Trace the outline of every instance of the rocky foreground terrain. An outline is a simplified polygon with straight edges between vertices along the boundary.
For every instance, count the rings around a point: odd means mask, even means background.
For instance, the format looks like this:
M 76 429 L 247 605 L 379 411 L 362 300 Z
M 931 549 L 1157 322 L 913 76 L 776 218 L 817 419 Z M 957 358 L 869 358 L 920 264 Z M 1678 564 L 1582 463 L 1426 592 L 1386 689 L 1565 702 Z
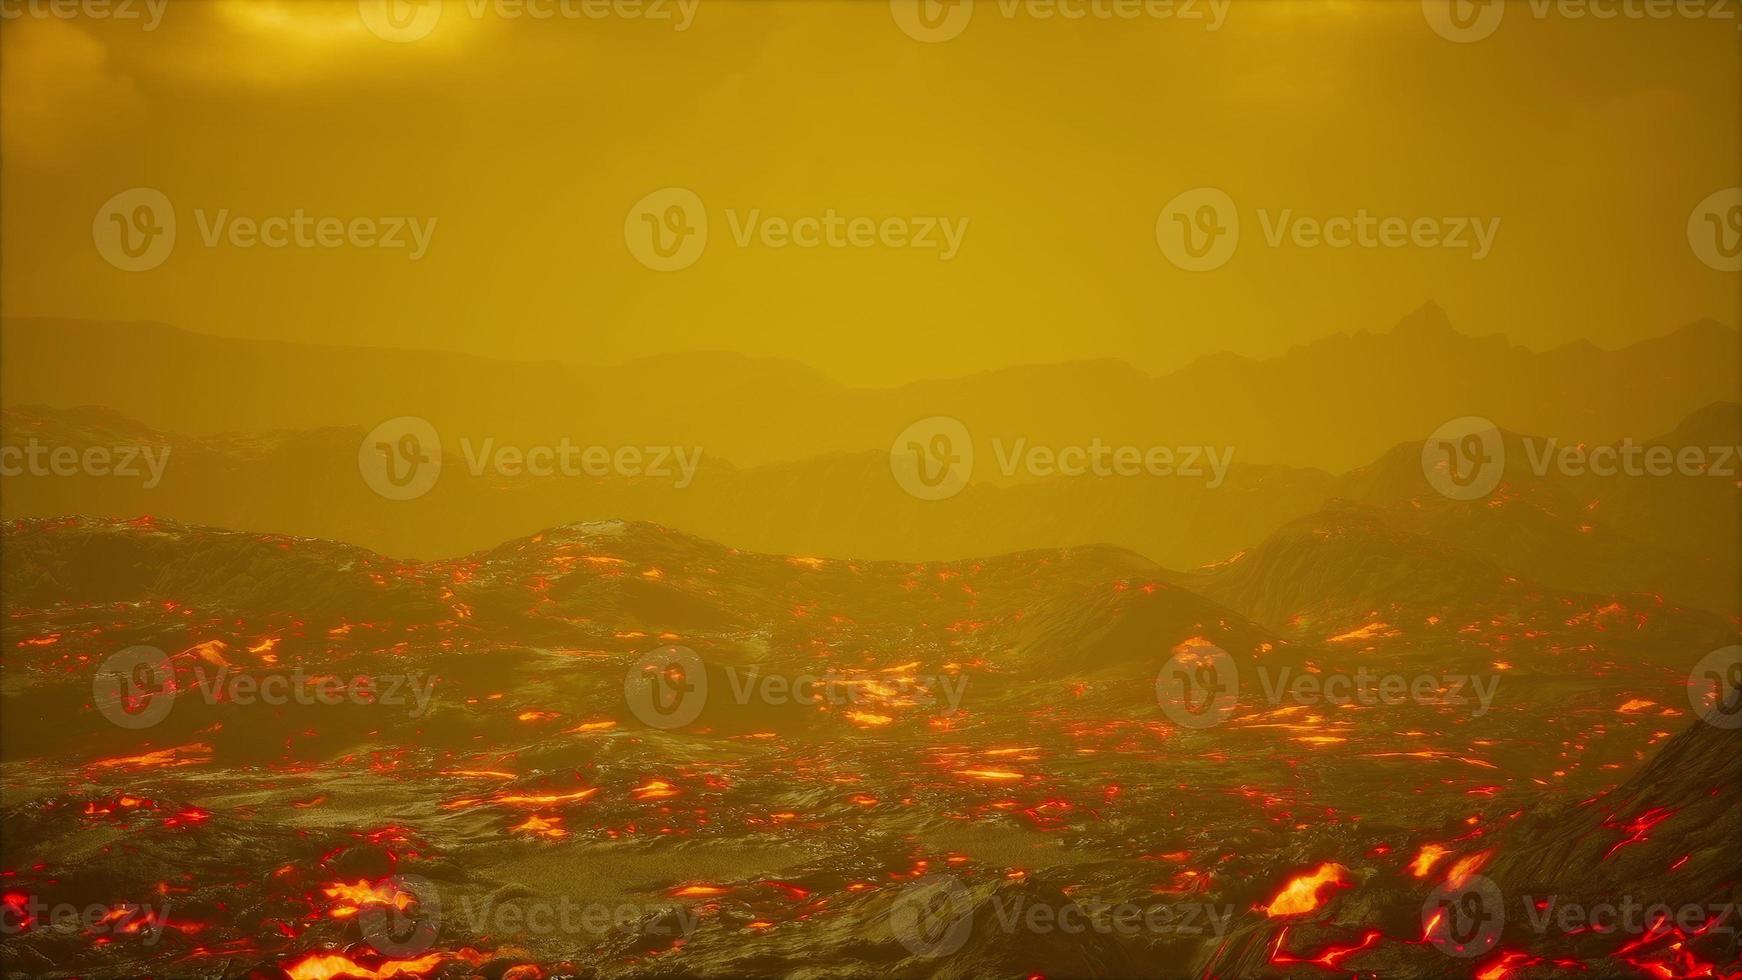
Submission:
M 454 561 L 402 562 L 345 544 L 141 520 L 37 519 L 10 522 L 4 536 L 4 842 L 0 950 L 7 975 L 220 977 L 1030 976 L 1742 976 L 1737 945 L 1742 731 L 1701 695 L 1701 660 L 1736 643 L 1736 621 L 1647 594 L 1594 594 L 1541 585 L 1346 505 L 1305 518 L 1234 561 L 1181 576 L 1117 548 L 1079 548 L 928 565 L 749 554 L 644 523 L 571 524 Z

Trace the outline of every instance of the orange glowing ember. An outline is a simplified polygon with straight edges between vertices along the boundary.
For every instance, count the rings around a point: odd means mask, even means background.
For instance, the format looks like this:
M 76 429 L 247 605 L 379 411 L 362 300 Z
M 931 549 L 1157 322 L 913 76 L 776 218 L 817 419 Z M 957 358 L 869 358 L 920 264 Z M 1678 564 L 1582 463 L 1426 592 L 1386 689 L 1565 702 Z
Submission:
M 339 977 L 354 978 L 358 980 L 384 980 L 398 976 L 413 976 L 427 974 L 443 961 L 443 953 L 431 953 L 415 959 L 385 961 L 377 968 L 366 967 L 343 955 L 326 955 L 312 954 L 284 968 L 292 980 L 332 980 Z
M 645 800 L 666 799 L 678 796 L 682 792 L 676 786 L 663 780 L 655 779 L 632 789 L 632 794 L 636 800 Z
M 1334 887 L 1348 887 L 1350 883 L 1348 877 L 1350 870 L 1338 863 L 1324 863 L 1310 874 L 1298 876 L 1288 882 L 1265 909 L 1265 914 L 1270 917 L 1304 914 L 1317 910 L 1325 903 L 1327 890 Z
M 729 893 L 731 889 L 726 887 L 713 885 L 691 885 L 678 888 L 669 893 L 674 897 L 713 897 Z
M 516 773 L 498 770 L 445 770 L 440 773 L 446 775 L 479 778 L 490 778 L 506 780 L 518 778 Z
M 1447 878 L 1448 883 L 1455 887 L 1463 882 L 1466 878 L 1480 870 L 1493 855 L 1492 849 L 1475 853 L 1459 859 L 1452 867 Z
M 205 743 L 195 743 L 145 753 L 133 756 L 95 760 L 87 765 L 92 768 L 121 768 L 176 767 L 209 762 L 213 751 L 212 747 Z
M 959 770 L 954 774 L 978 780 L 996 782 L 1021 780 L 1023 775 L 1017 772 L 1005 770 Z
M 196 657 L 219 667 L 227 667 L 232 666 L 223 655 L 229 646 L 222 640 L 212 639 L 196 644 L 185 649 L 176 655 L 177 658 L 188 657 Z
M 597 793 L 599 789 L 595 787 L 564 794 L 508 794 L 497 797 L 494 802 L 509 805 L 536 806 L 554 803 L 582 801 L 589 798 Z
M 559 816 L 543 817 L 532 815 L 524 822 L 509 829 L 514 832 L 521 832 L 554 840 L 562 839 L 568 836 L 569 832 L 560 826 L 563 818 Z
M 365 879 L 358 879 L 353 885 L 340 882 L 323 888 L 323 894 L 335 900 L 334 906 L 329 910 L 329 915 L 336 919 L 345 919 L 353 917 L 363 908 L 369 906 L 385 906 L 404 911 L 415 901 L 415 897 L 407 893 L 398 891 L 385 881 L 372 886 Z
M 1431 843 L 1423 846 L 1411 865 L 1410 869 L 1413 876 L 1419 878 L 1426 878 L 1438 861 L 1448 853 L 1448 849 L 1441 845 Z
M 1382 621 L 1374 621 L 1353 630 L 1327 638 L 1325 642 L 1350 642 L 1360 640 L 1380 638 L 1386 638 L 1398 635 L 1399 631 Z

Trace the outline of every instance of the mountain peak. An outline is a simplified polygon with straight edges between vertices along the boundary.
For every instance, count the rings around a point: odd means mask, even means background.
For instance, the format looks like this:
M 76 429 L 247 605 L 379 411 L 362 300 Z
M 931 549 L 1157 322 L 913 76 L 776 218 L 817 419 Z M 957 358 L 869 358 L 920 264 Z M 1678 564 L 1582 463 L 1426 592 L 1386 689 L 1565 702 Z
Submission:
M 1392 331 L 1393 335 L 1401 339 L 1412 340 L 1445 339 L 1460 336 L 1451 324 L 1448 316 L 1438 303 L 1431 300 L 1397 322 Z

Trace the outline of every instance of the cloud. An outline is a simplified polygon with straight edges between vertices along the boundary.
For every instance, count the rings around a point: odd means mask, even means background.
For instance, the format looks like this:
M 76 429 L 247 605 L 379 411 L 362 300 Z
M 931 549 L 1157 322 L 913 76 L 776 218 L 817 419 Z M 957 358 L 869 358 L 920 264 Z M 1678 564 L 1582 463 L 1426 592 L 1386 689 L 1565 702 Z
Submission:
M 137 126 L 143 105 L 132 78 L 115 72 L 105 45 L 75 24 L 53 18 L 12 23 L 0 38 L 0 144 L 10 164 L 47 167 L 70 158 L 109 132 Z

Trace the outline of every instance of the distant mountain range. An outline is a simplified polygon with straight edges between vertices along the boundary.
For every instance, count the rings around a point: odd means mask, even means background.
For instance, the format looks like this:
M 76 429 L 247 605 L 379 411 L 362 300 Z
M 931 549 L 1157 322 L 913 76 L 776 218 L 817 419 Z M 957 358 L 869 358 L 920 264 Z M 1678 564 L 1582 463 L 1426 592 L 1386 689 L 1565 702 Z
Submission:
M 1241 553 L 1350 524 L 1451 550 L 1457 564 L 1498 580 L 1498 569 L 1544 586 L 1588 594 L 1656 593 L 1668 601 L 1734 614 L 1742 603 L 1742 573 L 1733 550 L 1711 544 L 1736 540 L 1742 493 L 1734 476 L 1601 477 L 1532 471 L 1526 439 L 1508 432 L 1505 476 L 1490 496 L 1469 502 L 1447 499 L 1430 487 L 1422 470 L 1420 441 L 1394 447 L 1369 465 L 1338 476 L 1310 469 L 1233 464 L 1222 486 L 1180 479 L 1055 477 L 1010 485 L 975 484 L 941 502 L 915 499 L 895 483 L 887 453 L 842 454 L 744 469 L 705 459 L 688 488 L 653 478 L 471 476 L 457 453 L 446 454 L 443 475 L 426 495 L 408 501 L 385 500 L 366 485 L 358 470 L 359 428 L 330 428 L 249 436 L 170 436 L 104 409 L 18 408 L 0 416 L 6 446 L 167 446 L 161 482 L 148 488 L 143 463 L 138 476 L 7 476 L 0 511 L 8 518 L 79 514 L 125 518 L 144 515 L 229 528 L 348 541 L 386 554 L 427 559 L 462 555 L 557 524 L 580 520 L 645 520 L 768 552 L 868 559 L 953 560 L 1031 549 L 1109 544 L 1131 549 L 1165 567 L 1188 569 L 1211 563 L 1240 566 Z M 1712 447 L 1742 445 L 1742 408 L 1719 403 L 1698 411 L 1664 434 L 1640 444 Z M 1285 562 L 1283 578 L 1256 587 L 1266 606 L 1245 611 L 1271 623 L 1295 593 Z M 1321 600 L 1349 570 L 1335 567 L 1314 574 Z M 1431 582 L 1412 581 L 1403 592 L 1432 595 Z M 1308 549 L 1303 560 L 1333 553 Z
M 407 414 L 428 419 L 442 435 L 524 446 L 567 438 L 587 444 L 702 446 L 710 457 L 742 466 L 887 450 L 898 433 L 916 419 L 948 415 L 966 424 L 983 459 L 991 460 L 993 437 L 1048 446 L 1088 443 L 1234 447 L 1237 461 L 1339 471 L 1364 464 L 1398 443 L 1419 439 L 1450 418 L 1478 414 L 1516 432 L 1553 433 L 1565 440 L 1606 442 L 1664 432 L 1713 401 L 1734 400 L 1742 361 L 1737 330 L 1704 320 L 1615 351 L 1580 343 L 1542 352 L 1455 331 L 1440 308 L 1429 303 L 1384 332 L 1335 335 L 1266 360 L 1219 354 L 1157 377 L 1115 359 L 1020 367 L 878 389 L 845 387 L 793 361 L 720 353 L 661 356 L 608 367 L 505 361 L 451 353 L 227 339 L 156 324 L 42 319 L 7 319 L 0 337 L 0 386 L 6 407 L 104 405 L 158 429 L 195 435 L 364 426 Z
M 619 519 L 653 521 L 745 546 L 784 553 L 919 560 L 972 557 L 1036 547 L 1117 543 L 1174 566 L 1189 566 L 1224 556 L 1318 506 L 1334 481 L 1327 473 L 1283 467 L 1232 465 L 1224 484 L 1211 491 L 1201 480 L 1060 478 L 1003 486 L 976 483 L 948 501 L 920 501 L 894 481 L 888 453 L 840 454 L 744 469 L 704 457 L 692 483 L 679 490 L 669 478 L 472 476 L 460 451 L 448 448 L 440 478 L 426 495 L 401 502 L 379 497 L 360 476 L 357 456 L 364 432 L 356 427 L 201 437 L 162 433 L 106 409 L 57 410 L 34 407 L 0 413 L 6 446 L 133 446 L 168 447 L 160 484 L 151 487 L 142 461 L 139 476 L 8 477 L 0 508 L 7 517 L 81 514 L 127 518 L 148 515 L 224 527 L 336 539 L 405 557 L 451 557 L 574 520 Z

